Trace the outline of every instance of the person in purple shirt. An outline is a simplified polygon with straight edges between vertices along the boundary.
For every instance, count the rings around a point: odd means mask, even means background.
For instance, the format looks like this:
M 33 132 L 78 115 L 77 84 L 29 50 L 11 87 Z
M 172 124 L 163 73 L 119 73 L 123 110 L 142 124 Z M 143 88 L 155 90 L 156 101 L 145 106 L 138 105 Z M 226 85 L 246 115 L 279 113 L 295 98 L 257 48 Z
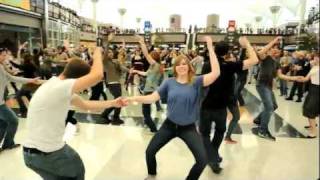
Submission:
M 151 180 L 156 178 L 157 171 L 156 154 L 159 150 L 171 140 L 176 137 L 181 138 L 186 144 L 191 151 L 195 158 L 196 162 L 190 171 L 186 179 L 189 180 L 197 180 L 200 176 L 207 163 L 207 157 L 205 149 L 200 136 L 196 130 L 195 123 L 200 118 L 200 106 L 203 95 L 202 91 L 204 87 L 208 86 L 216 80 L 220 76 L 220 71 L 218 61 L 212 46 L 212 39 L 209 37 L 204 37 L 209 50 L 211 67 L 212 71 L 201 76 L 195 76 L 195 72 L 188 58 L 184 55 L 178 56 L 173 67 L 174 77 L 164 81 L 158 89 L 149 95 L 130 97 L 126 99 L 130 102 L 137 102 L 146 104 L 150 104 L 157 101 L 161 98 L 167 100 L 167 118 L 158 132 L 155 134 L 147 148 L 146 153 L 146 157 L 148 172 L 148 176 L 145 180 Z

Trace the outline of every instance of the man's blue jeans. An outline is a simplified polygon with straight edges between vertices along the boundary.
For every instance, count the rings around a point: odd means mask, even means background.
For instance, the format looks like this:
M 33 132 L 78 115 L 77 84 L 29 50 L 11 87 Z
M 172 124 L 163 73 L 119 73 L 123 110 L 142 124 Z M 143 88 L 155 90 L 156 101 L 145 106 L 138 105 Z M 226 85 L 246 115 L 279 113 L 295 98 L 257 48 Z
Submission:
M 23 153 L 24 157 L 24 161 L 27 167 L 31 169 L 41 176 L 45 180 L 85 180 L 85 168 L 83 163 L 80 157 L 76 151 L 72 149 L 69 145 L 65 145 L 62 149 L 58 150 L 47 155 L 42 154 L 38 154 L 24 151 Z
M 271 88 L 265 85 L 262 85 L 260 84 L 256 86 L 256 89 L 262 101 L 264 108 L 263 106 L 263 110 L 259 115 L 260 121 L 261 119 L 260 129 L 259 129 L 261 133 L 266 133 L 268 130 L 268 125 L 271 117 L 274 111 L 277 107 L 276 106 L 276 100 L 273 92 Z
M 14 112 L 4 104 L 2 105 L 0 105 L 0 141 L 1 143 L 4 138 L 4 141 L 2 147 L 4 149 L 9 148 L 15 144 L 14 141 L 14 137 L 16 133 L 18 124 L 18 119 Z

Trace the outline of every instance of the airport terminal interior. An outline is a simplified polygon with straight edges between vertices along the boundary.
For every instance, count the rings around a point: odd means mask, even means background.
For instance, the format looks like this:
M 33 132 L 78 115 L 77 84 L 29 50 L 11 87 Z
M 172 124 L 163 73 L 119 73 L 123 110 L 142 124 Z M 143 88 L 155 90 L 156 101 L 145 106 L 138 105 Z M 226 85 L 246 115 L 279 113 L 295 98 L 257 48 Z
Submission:
M 318 0 L 197 0 L 19 0 L 0 0 L 0 180 L 183 180 L 319 180 L 319 85 L 319 25 L 320 19 Z

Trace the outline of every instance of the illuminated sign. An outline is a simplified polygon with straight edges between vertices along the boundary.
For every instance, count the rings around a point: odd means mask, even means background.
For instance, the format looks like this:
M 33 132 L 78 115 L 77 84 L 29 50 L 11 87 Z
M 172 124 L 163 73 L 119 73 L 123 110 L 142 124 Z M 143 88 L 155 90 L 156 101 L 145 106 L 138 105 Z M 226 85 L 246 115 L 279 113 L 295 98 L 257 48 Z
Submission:
M 0 4 L 3 4 L 16 7 L 21 8 L 26 10 L 30 10 L 30 0 L 0 0 Z

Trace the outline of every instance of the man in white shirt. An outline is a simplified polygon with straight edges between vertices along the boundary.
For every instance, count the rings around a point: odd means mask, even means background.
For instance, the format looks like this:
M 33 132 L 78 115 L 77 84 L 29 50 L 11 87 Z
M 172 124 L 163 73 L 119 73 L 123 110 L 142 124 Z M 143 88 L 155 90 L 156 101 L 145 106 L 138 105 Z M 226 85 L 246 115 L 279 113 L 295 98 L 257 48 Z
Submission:
M 89 65 L 80 59 L 76 58 L 71 59 L 62 72 L 58 77 L 52 77 L 37 90 L 30 102 L 27 117 L 27 127 L 28 133 L 24 145 L 24 159 L 26 165 L 37 173 L 44 179 L 54 179 L 58 180 L 63 179 L 70 179 L 83 180 L 85 172 L 84 166 L 82 160 L 75 150 L 74 150 L 63 141 L 63 137 L 65 129 L 65 120 L 71 105 L 88 110 L 103 109 L 111 107 L 120 107 L 125 105 L 125 102 L 120 98 L 108 101 L 92 101 L 84 100 L 75 94 L 97 84 L 103 77 L 102 52 L 102 48 L 96 48 L 94 55 L 91 70 Z

